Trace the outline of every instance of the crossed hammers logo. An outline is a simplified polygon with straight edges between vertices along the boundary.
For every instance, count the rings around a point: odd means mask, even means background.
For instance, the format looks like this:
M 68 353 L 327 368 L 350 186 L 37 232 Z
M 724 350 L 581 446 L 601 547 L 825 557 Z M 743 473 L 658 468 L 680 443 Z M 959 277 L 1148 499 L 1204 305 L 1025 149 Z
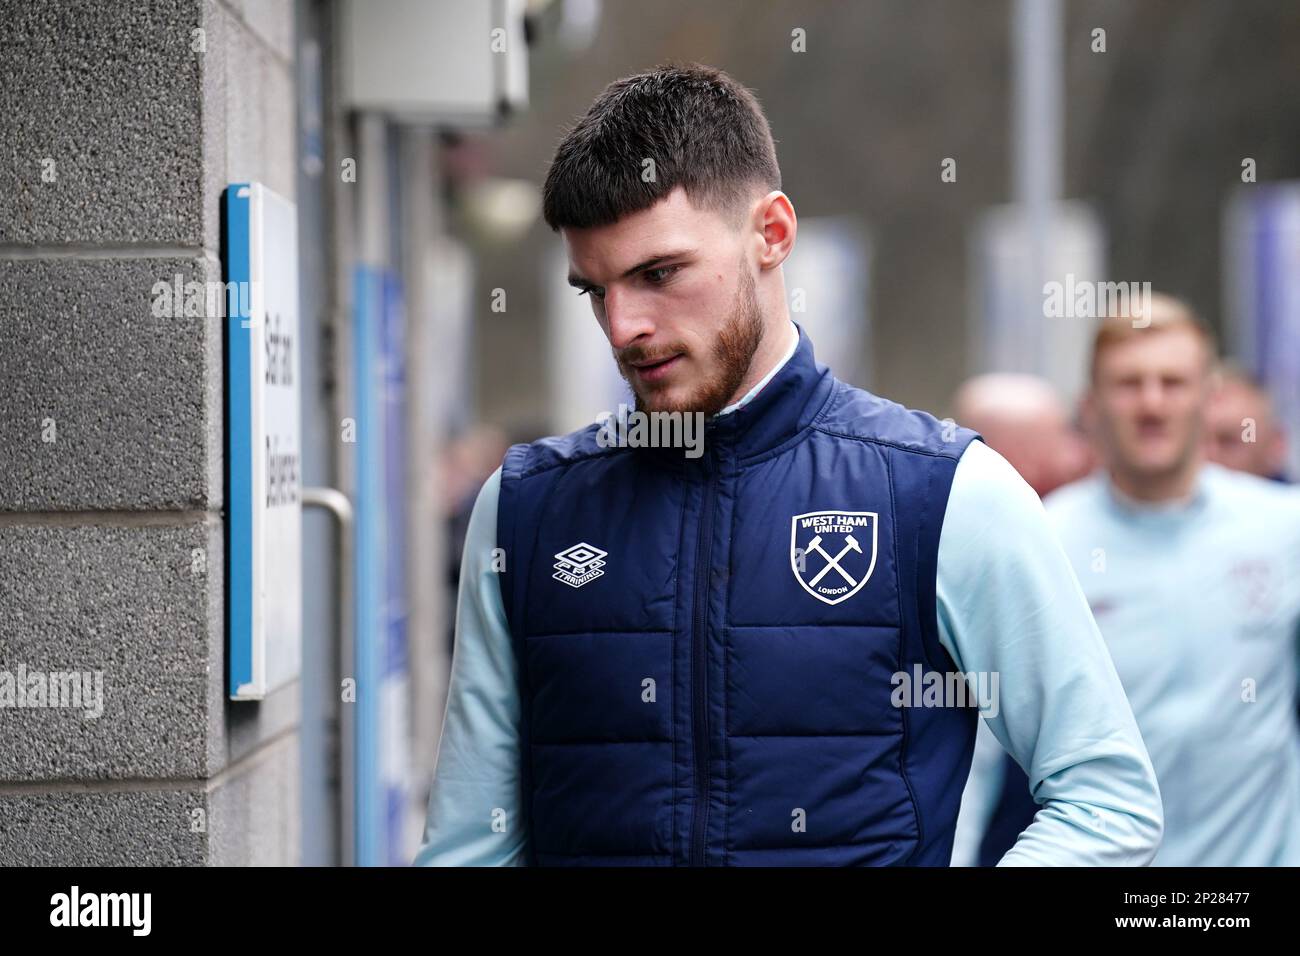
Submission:
M 856 587 L 858 583 L 856 579 L 841 567 L 839 563 L 850 551 L 862 553 L 862 549 L 859 543 L 853 535 L 849 533 L 845 540 L 847 544 L 833 557 L 821 547 L 821 535 L 814 536 L 808 544 L 805 551 L 811 552 L 815 551 L 826 559 L 828 563 L 809 581 L 809 587 L 815 587 L 828 572 L 832 569 L 836 570 L 851 586 Z
M 833 605 L 848 599 L 860 591 L 871 577 L 876 565 L 879 516 L 877 512 L 822 510 L 793 515 L 791 521 L 790 558 L 792 571 L 800 586 L 819 601 Z M 805 567 L 805 558 L 810 553 L 817 553 L 826 562 L 809 579 L 812 569 Z M 800 542 L 801 532 L 814 535 L 805 543 Z M 831 553 L 827 547 L 843 542 L 837 553 Z M 825 581 L 833 569 L 838 577 Z

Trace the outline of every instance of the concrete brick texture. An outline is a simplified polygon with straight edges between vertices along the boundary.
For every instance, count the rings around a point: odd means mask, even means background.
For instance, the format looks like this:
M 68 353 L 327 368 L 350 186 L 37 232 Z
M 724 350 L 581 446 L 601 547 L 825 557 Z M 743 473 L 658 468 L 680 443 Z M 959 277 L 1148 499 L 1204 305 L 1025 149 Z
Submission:
M 294 93 L 291 50 L 283 37 L 275 47 L 224 5 L 210 7 L 209 17 L 225 39 L 220 67 L 223 71 L 225 143 L 225 175 L 228 182 L 259 180 L 287 199 L 294 200 L 296 179 L 294 161 Z M 287 37 L 292 25 L 290 4 L 278 2 L 265 3 L 250 2 L 239 7 L 272 36 Z M 219 67 L 216 59 L 208 63 L 214 73 Z
M 0 525 L 0 594 L 4 595 L 4 614 L 0 615 L 0 672 L 37 674 L 102 672 L 102 714 L 89 717 L 83 694 L 83 707 L 0 707 L 0 782 L 208 777 L 226 762 L 223 676 L 222 528 L 201 514 L 195 522 L 180 526 L 113 527 L 109 526 Z
M 220 506 L 222 483 L 219 441 L 222 430 L 220 317 L 155 317 L 152 309 L 154 284 L 219 282 L 220 268 L 208 259 L 53 259 L 0 260 L 0 336 L 6 341 L 0 376 L 4 407 L 0 423 L 0 510 L 170 509 Z
M 156 283 L 220 281 L 220 199 L 227 182 L 258 179 L 291 200 L 295 192 L 293 0 L 65 0 L 57 4 L 8 4 L 0 27 L 0 342 L 0 701 L 19 669 L 38 674 L 102 674 L 102 705 L 83 699 L 81 707 L 0 707 L 0 865 L 294 864 L 300 859 L 298 734 L 302 688 L 293 683 L 258 703 L 228 701 L 225 672 L 222 319 L 212 314 L 157 315 Z
M 67 788 L 38 792 L 0 790 L 0 866 L 115 866 L 296 865 L 301 858 L 301 838 L 298 820 L 299 786 L 298 734 L 290 733 L 276 739 L 232 772 L 210 781 L 148 789 L 136 788 L 105 789 Z
M 297 865 L 301 858 L 299 734 L 293 731 L 276 738 L 237 766 L 239 771 L 219 780 L 209 795 L 209 865 Z
M 226 6 L 238 16 L 253 34 L 277 57 L 287 62 L 292 60 L 293 0 L 224 0 Z
M 204 23 L 209 45 L 203 60 L 204 147 L 205 171 L 203 194 L 206 246 L 216 248 L 220 195 L 227 183 L 258 180 L 291 201 L 295 193 L 294 139 L 293 32 L 292 4 L 285 0 L 259 0 L 249 3 L 204 1 Z
M 0 19 L 0 154 L 7 160 L 0 164 L 0 243 L 141 243 L 198 246 L 203 242 L 201 58 L 194 31 L 204 28 L 202 0 L 152 0 L 146 4 L 104 0 L 63 0 L 59 3 L 9 3 Z M 47 160 L 53 160 L 54 181 L 42 180 Z
M 0 866 L 201 866 L 208 860 L 210 836 L 207 827 L 209 796 L 201 789 L 171 789 L 147 791 L 99 791 L 82 789 L 44 792 L 0 793 Z

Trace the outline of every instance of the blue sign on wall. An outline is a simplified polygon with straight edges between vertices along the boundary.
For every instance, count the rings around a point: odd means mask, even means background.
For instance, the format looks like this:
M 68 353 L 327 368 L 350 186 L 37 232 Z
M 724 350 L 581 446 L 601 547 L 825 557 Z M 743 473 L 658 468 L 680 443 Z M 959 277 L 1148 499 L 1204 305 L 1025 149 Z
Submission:
M 224 246 L 226 279 L 225 351 L 227 374 L 226 407 L 227 515 L 227 590 L 229 606 L 229 693 L 232 700 L 257 699 L 299 676 L 301 661 L 301 461 L 298 337 L 298 274 L 296 208 L 259 183 L 232 184 L 225 192 L 226 233 Z

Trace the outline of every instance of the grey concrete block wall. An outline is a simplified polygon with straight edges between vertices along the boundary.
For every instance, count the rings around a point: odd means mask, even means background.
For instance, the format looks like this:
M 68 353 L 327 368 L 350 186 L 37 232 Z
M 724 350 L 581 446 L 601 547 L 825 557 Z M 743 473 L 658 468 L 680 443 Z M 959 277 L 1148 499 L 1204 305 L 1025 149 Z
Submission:
M 208 749 L 225 738 L 223 701 L 208 692 L 220 684 L 209 657 L 210 636 L 222 628 L 221 588 L 222 536 L 218 523 L 203 512 L 189 512 L 189 524 L 156 526 L 26 525 L 0 524 L 0 589 L 5 605 L 0 621 L 0 647 L 4 648 L 3 667 L 12 672 L 21 664 L 30 672 L 75 672 L 94 675 L 103 709 L 81 708 L 24 707 L 1 711 L 4 731 L 0 736 L 0 780 L 43 781 L 204 777 L 216 772 L 224 762 L 225 747 Z
M 9 787 L 0 793 L 0 865 L 118 866 L 283 865 L 301 857 L 301 838 L 297 824 L 299 797 L 299 758 L 297 733 L 287 733 L 267 743 L 256 755 L 211 780 L 168 781 L 147 789 L 127 784 L 99 786 L 69 784 L 47 789 Z
M 301 837 L 298 823 L 300 800 L 299 734 L 292 732 L 271 740 L 249 759 L 237 765 L 238 769 L 219 780 L 207 794 L 209 851 L 206 862 L 210 865 L 281 865 L 301 858 Z
M 202 865 L 210 858 L 207 824 L 209 797 L 205 791 L 188 789 L 114 790 L 80 788 L 63 790 L 0 792 L 0 817 L 6 822 L 0 833 L 0 864 L 34 866 L 135 866 Z
M 5 412 L 0 418 L 0 509 L 38 511 L 220 507 L 223 475 L 211 466 L 214 452 L 207 438 L 221 433 L 221 336 L 218 322 L 203 316 L 155 316 L 151 307 L 155 283 L 191 285 L 221 280 L 220 264 L 208 259 L 110 258 L 0 259 L 0 332 L 5 340 L 0 377 Z
M 152 0 L 146 4 L 93 0 L 72 0 L 50 4 L 6 3 L 0 29 L 0 117 L 0 242 L 45 243 L 139 243 L 199 246 L 203 235 L 201 127 L 203 120 L 201 56 L 191 50 L 193 30 L 203 27 L 203 6 L 196 0 Z M 54 181 L 41 180 L 46 158 L 54 161 Z
M 225 674 L 222 339 L 220 316 L 156 316 L 155 283 L 219 281 L 220 192 L 229 181 L 260 180 L 292 200 L 295 180 L 293 26 L 290 0 L 66 0 L 57 4 L 7 4 L 0 22 L 0 454 L 0 678 L 18 671 L 102 673 L 103 712 L 94 718 L 75 708 L 0 707 L 0 864 L 293 864 L 299 859 L 298 686 L 286 687 L 261 704 L 228 702 Z

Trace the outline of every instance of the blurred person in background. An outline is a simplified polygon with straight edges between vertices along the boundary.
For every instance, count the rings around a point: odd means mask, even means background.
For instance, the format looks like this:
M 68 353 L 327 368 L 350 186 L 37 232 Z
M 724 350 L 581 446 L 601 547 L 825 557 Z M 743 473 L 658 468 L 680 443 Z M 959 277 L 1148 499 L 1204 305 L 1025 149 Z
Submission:
M 961 424 L 975 431 L 1018 472 L 1041 498 L 1059 487 L 1082 477 L 1092 469 L 1092 454 L 1086 440 L 1073 425 L 1064 402 L 1050 383 L 1035 375 L 1016 373 L 988 373 L 966 380 L 952 398 L 953 417 Z M 1032 821 L 1039 807 L 1030 791 L 1028 775 L 1010 755 L 1005 753 L 985 723 L 981 721 L 973 757 L 971 776 L 959 815 L 952 862 L 954 866 L 996 865 Z
M 1002 455 L 1041 498 L 1057 488 L 1083 477 L 1092 468 L 1092 456 L 1086 440 L 1073 426 L 1065 405 L 1050 383 L 1038 376 L 1013 373 L 991 373 L 972 377 L 959 388 L 953 399 L 954 418 L 959 423 L 981 434 L 983 441 Z
M 972 432 L 846 385 L 815 359 L 807 334 L 791 320 L 781 266 L 796 243 L 796 216 L 781 181 L 770 129 L 754 95 L 718 69 L 693 65 L 663 67 L 611 83 L 559 145 L 544 187 L 544 216 L 568 248 L 569 281 L 590 303 L 641 414 L 698 417 L 705 439 L 700 449 L 610 443 L 604 424 L 512 448 L 481 490 L 470 519 L 457 610 L 455 655 L 419 865 L 946 865 L 980 711 L 1029 771 L 1048 805 L 1007 857 L 1007 864 L 1143 864 L 1153 856 L 1161 831 L 1158 790 L 1135 721 L 1073 573 L 1031 488 Z M 998 677 L 989 706 L 898 699 L 898 677 L 926 671 Z
M 1297 635 L 1300 622 L 1300 497 L 1289 487 L 1203 461 L 1203 430 L 1211 397 L 1215 350 L 1210 332 L 1183 302 L 1157 294 L 1137 320 L 1126 314 L 1102 321 L 1095 336 L 1084 415 L 1104 468 L 1046 498 L 1048 513 L 1078 574 L 1133 708 L 1156 770 L 1164 805 L 1165 835 L 1155 865 L 1300 865 L 1300 745 L 1294 721 L 1297 689 Z
M 1229 468 L 1277 481 L 1285 481 L 1286 437 L 1276 418 L 1271 399 L 1243 370 L 1226 363 L 1221 369 L 1206 408 L 1205 455 L 1208 460 Z

